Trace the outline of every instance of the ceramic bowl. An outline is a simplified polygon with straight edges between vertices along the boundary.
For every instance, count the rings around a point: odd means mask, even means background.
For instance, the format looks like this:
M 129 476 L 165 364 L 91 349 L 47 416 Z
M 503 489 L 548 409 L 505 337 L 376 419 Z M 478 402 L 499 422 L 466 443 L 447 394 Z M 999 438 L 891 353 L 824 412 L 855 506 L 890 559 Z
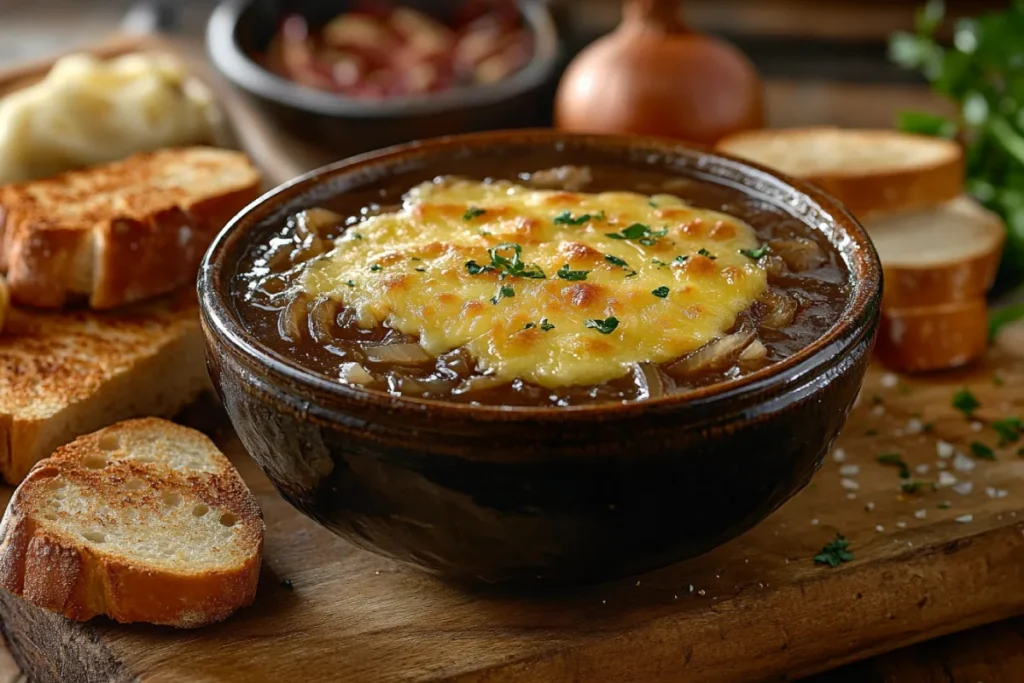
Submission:
M 522 70 L 494 84 L 466 87 L 427 96 L 389 98 L 381 101 L 369 101 L 305 87 L 275 74 L 261 66 L 252 56 L 265 49 L 280 21 L 283 10 L 304 16 L 314 25 L 321 24 L 355 3 L 296 0 L 286 3 L 275 0 L 223 0 L 214 11 L 207 27 L 207 44 L 211 61 L 230 81 L 248 93 L 280 124 L 299 138 L 338 154 L 337 158 L 411 140 L 462 132 L 542 124 L 534 118 L 546 118 L 551 106 L 560 51 L 557 30 L 547 6 L 538 0 L 520 2 L 523 19 L 533 32 L 535 46 L 532 60 Z M 405 3 L 442 18 L 454 12 L 462 0 L 409 0 Z
M 323 168 L 270 192 L 234 219 L 208 252 L 199 283 L 209 368 L 231 420 L 247 449 L 287 500 L 312 519 L 359 546 L 446 577 L 473 582 L 588 582 L 635 574 L 701 554 L 751 528 L 802 488 L 820 465 L 858 393 L 879 321 L 881 266 L 866 233 L 837 202 L 812 187 L 740 161 L 668 141 L 564 134 L 552 131 L 523 131 L 459 136 L 390 149 Z M 678 176 L 739 188 L 751 201 L 737 215 L 757 224 L 759 212 L 784 211 L 828 238 L 849 269 L 849 296 L 841 319 L 817 341 L 790 358 L 746 376 L 682 394 L 640 402 L 559 408 L 486 407 L 395 397 L 332 382 L 269 350 L 240 323 L 228 286 L 243 252 L 290 215 L 343 193 L 367 192 L 391 185 L 405 187 L 469 162 L 481 169 L 520 171 L 576 162 L 581 159 L 633 169 L 658 168 Z

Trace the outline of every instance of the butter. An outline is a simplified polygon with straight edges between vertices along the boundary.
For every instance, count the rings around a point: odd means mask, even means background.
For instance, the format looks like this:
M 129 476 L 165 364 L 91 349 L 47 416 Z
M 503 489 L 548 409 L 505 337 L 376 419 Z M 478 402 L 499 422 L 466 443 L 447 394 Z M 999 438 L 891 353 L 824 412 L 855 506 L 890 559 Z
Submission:
M 134 153 L 169 147 L 221 142 L 223 122 L 208 88 L 189 75 L 179 60 L 168 55 L 138 53 L 105 60 L 86 55 L 72 55 L 59 60 L 42 81 L 0 98 L 0 183 L 24 181 L 51 176 L 61 172 L 122 159 Z

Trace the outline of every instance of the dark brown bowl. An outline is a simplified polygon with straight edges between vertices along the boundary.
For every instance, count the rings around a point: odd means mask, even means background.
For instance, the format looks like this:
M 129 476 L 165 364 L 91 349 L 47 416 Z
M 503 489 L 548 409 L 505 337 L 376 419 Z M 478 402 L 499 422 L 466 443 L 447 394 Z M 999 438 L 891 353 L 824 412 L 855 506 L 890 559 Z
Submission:
M 199 285 L 210 372 L 243 443 L 288 501 L 313 519 L 357 545 L 448 577 L 478 582 L 593 581 L 634 574 L 700 554 L 751 528 L 807 484 L 843 423 L 861 385 L 878 322 L 881 287 L 881 265 L 864 231 L 836 201 L 809 186 L 744 163 L 668 141 L 564 134 L 552 131 L 518 131 L 453 137 L 386 150 L 317 170 L 264 196 L 232 221 L 208 252 Z M 839 250 L 850 273 L 850 296 L 840 321 L 812 345 L 788 359 L 744 377 L 683 394 L 634 403 L 555 408 L 484 407 L 395 397 L 331 382 L 270 351 L 242 327 L 229 294 L 229 281 L 244 250 L 291 214 L 347 192 L 367 192 L 444 173 L 467 160 L 506 174 L 563 163 L 600 163 L 661 170 L 736 188 L 775 211 L 784 210 L 824 235 Z M 758 215 L 738 214 L 756 224 Z
M 534 37 L 534 54 L 529 64 L 511 76 L 493 84 L 468 87 L 423 96 L 390 98 L 382 101 L 369 101 L 305 87 L 268 71 L 250 56 L 265 49 L 279 23 L 282 8 L 306 17 L 313 25 L 321 24 L 354 3 L 345 1 L 295 0 L 284 4 L 278 0 L 225 0 L 217 6 L 207 26 L 207 44 L 211 61 L 230 81 L 250 94 L 277 122 L 303 140 L 307 140 L 342 157 L 408 141 L 461 132 L 539 125 L 550 116 L 559 56 L 559 42 L 555 24 L 544 2 L 529 0 L 520 3 L 521 12 Z M 461 3 L 454 0 L 406 0 L 405 4 L 413 5 L 441 19 L 453 13 Z

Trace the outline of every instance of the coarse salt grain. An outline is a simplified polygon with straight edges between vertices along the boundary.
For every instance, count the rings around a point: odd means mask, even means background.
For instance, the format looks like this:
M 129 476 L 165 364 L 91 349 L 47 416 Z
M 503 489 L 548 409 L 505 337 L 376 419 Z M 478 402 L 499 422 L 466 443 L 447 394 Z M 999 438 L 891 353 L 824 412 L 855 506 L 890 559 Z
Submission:
M 965 481 L 966 482 L 961 482 L 951 488 L 956 492 L 961 495 L 967 495 L 971 493 L 973 489 L 973 482 Z
M 990 486 L 985 488 L 985 492 L 988 497 L 994 499 L 1003 498 L 1007 496 L 1008 492 L 1005 490 L 998 489 Z
M 813 525 L 817 526 L 819 524 L 819 520 L 816 518 L 814 519 L 812 519 L 810 523 Z
M 945 461 L 937 461 L 935 465 L 937 469 L 942 470 L 946 470 L 948 467 L 948 463 Z
M 927 463 L 923 463 L 915 466 L 915 471 L 919 474 L 925 474 L 929 472 L 929 467 Z
M 838 448 L 833 451 L 832 455 L 834 462 L 840 463 L 845 460 L 845 450 L 841 448 Z
M 876 532 L 880 533 L 884 532 L 884 527 L 881 525 L 875 525 L 877 526 L 875 528 Z
M 963 524 L 971 523 L 973 520 L 973 514 L 966 514 L 955 518 L 955 522 Z
M 923 432 L 923 424 L 921 420 L 916 418 L 911 418 L 906 425 L 906 434 L 916 435 Z
M 895 374 L 887 373 L 882 376 L 881 381 L 882 386 L 886 388 L 894 388 L 898 383 L 899 379 Z
M 983 423 L 975 421 L 971 423 L 971 429 L 976 432 L 981 432 L 984 426 Z
M 847 464 L 840 467 L 839 471 L 841 475 L 846 476 L 854 476 L 860 473 L 860 469 L 859 465 L 853 464 Z
M 870 512 L 874 510 L 876 505 L 872 502 L 866 502 L 864 506 L 866 511 Z
M 872 415 L 877 416 L 881 416 L 885 414 L 885 409 L 884 405 L 875 405 L 872 410 Z
M 954 446 L 946 441 L 939 440 L 936 445 L 937 454 L 939 458 L 946 459 L 953 457 L 955 450 Z
M 903 521 L 898 521 L 896 524 L 897 527 L 901 529 L 906 528 L 907 524 Z
M 848 495 L 846 496 L 848 500 L 854 500 L 857 498 L 857 494 L 852 492 L 846 494 Z
M 925 519 L 927 515 L 927 511 L 924 509 L 919 509 L 921 510 L 917 510 L 914 514 L 915 518 L 920 519 Z
M 843 477 L 840 482 L 841 486 L 845 489 L 849 491 L 855 491 L 859 489 L 859 483 L 852 479 Z
M 953 464 L 954 469 L 963 472 L 971 472 L 978 464 L 972 459 L 968 457 L 962 452 L 957 452 L 954 459 Z
M 939 486 L 952 486 L 956 484 L 959 480 L 953 474 L 947 471 L 942 471 L 939 473 L 938 482 Z

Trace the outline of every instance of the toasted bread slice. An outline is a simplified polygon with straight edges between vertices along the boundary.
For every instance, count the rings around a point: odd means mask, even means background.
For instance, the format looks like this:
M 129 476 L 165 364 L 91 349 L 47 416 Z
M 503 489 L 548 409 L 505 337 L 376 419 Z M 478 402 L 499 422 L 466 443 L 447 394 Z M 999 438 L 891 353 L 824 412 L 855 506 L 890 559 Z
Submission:
M 883 307 L 875 353 L 884 364 L 896 370 L 913 373 L 952 369 L 968 364 L 982 355 L 988 346 L 988 313 L 985 299 L 979 298 L 938 306 L 903 309 L 888 309 Z
M 983 297 L 993 285 L 1000 261 L 1005 240 L 1005 227 L 1001 219 L 968 197 L 961 197 L 928 209 L 873 218 L 863 221 L 883 262 L 885 282 L 883 306 L 899 308 L 933 306 Z
M 46 313 L 11 308 L 0 342 L 0 474 L 9 482 L 18 483 L 35 463 L 74 438 L 126 418 L 148 415 L 171 416 L 209 387 L 195 297 L 190 291 L 183 300 L 162 300 L 112 313 L 80 312 Z
M 63 306 L 69 298 L 87 297 L 91 308 L 106 309 L 150 298 L 193 283 L 201 259 L 210 242 L 227 221 L 258 195 L 261 177 L 244 153 L 197 146 L 139 154 L 111 164 L 60 175 L 51 179 L 0 188 L 0 269 L 6 269 L 12 300 L 18 304 L 49 308 Z
M 80 621 L 104 614 L 122 623 L 143 622 L 189 628 L 220 621 L 255 599 L 265 527 L 256 501 L 228 459 L 202 433 L 163 420 L 150 418 L 123 422 L 77 439 L 37 465 L 15 493 L 0 526 L 0 586 L 43 608 Z
M 721 151 L 771 167 L 791 176 L 810 181 L 838 199 L 856 216 L 862 219 L 872 214 L 915 209 L 955 199 L 963 192 L 963 158 L 961 149 L 956 143 L 944 139 L 906 134 L 893 131 L 813 127 L 737 133 L 720 141 L 717 147 Z

